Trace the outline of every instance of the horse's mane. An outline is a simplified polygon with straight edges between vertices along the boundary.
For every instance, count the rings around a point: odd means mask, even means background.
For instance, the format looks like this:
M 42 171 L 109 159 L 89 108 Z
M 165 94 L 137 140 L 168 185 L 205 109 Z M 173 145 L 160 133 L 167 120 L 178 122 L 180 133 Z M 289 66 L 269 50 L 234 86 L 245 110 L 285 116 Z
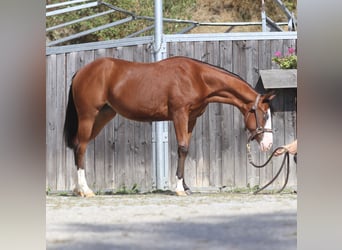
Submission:
M 250 84 L 240 76 L 239 75 L 228 70 L 222 67 L 208 63 L 208 62 L 201 61 L 197 59 L 185 57 L 187 58 L 194 61 L 213 67 L 231 75 L 240 80 L 241 80 L 250 86 Z

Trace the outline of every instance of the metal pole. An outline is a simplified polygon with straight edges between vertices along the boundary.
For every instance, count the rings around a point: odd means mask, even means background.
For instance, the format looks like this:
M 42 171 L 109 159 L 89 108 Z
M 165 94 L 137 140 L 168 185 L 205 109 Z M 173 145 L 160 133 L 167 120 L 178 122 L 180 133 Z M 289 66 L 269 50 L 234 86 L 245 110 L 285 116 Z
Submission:
M 266 20 L 265 5 L 264 0 L 262 0 L 261 14 L 262 20 L 262 32 L 267 32 Z
M 156 188 L 162 190 L 168 188 L 168 128 L 168 122 L 155 122 L 155 138 L 156 144 L 154 153 L 156 158 L 155 162 L 154 167 L 156 174 Z M 166 45 L 163 41 L 163 18 L 162 11 L 163 13 L 162 4 L 162 0 L 155 0 L 155 9 L 154 7 L 155 21 L 154 47 L 154 61 L 160 61 L 166 57 Z

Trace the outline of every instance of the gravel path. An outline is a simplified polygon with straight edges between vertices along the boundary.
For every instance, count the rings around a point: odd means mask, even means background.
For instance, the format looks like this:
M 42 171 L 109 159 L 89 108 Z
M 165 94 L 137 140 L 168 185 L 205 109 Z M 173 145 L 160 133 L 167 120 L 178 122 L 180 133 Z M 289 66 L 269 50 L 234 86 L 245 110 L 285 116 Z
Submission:
M 256 195 L 246 194 L 214 193 L 216 194 L 195 194 L 185 197 L 162 194 L 98 196 L 88 199 L 69 196 L 46 196 L 46 231 L 47 249 L 72 250 L 81 249 L 85 250 L 140 249 L 233 249 L 250 250 L 267 249 L 287 250 L 296 249 L 297 239 L 297 196 L 293 194 Z

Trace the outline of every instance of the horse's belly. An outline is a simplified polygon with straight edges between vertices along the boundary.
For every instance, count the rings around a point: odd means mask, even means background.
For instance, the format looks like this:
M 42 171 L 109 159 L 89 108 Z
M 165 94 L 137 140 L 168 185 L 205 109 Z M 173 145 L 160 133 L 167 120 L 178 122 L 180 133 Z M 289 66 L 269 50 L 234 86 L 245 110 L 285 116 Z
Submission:
M 147 106 L 140 104 L 141 105 L 134 104 L 134 101 L 133 101 L 129 103 L 118 102 L 110 103 L 110 105 L 116 112 L 124 117 L 132 120 L 141 121 L 155 121 L 170 120 L 168 113 L 168 110 L 166 105 L 156 106 Z

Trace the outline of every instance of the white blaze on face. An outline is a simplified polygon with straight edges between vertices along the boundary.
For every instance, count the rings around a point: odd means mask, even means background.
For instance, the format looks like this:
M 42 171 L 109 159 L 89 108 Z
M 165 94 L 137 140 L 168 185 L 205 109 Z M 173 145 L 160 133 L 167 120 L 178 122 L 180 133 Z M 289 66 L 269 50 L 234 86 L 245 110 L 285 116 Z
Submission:
M 270 149 L 272 145 L 273 141 L 273 133 L 269 132 L 264 132 L 263 138 L 260 143 L 260 146 L 262 151 L 266 151 Z M 265 124 L 264 128 L 267 129 L 272 129 L 272 119 L 270 109 L 267 110 L 268 116 L 268 118 Z

